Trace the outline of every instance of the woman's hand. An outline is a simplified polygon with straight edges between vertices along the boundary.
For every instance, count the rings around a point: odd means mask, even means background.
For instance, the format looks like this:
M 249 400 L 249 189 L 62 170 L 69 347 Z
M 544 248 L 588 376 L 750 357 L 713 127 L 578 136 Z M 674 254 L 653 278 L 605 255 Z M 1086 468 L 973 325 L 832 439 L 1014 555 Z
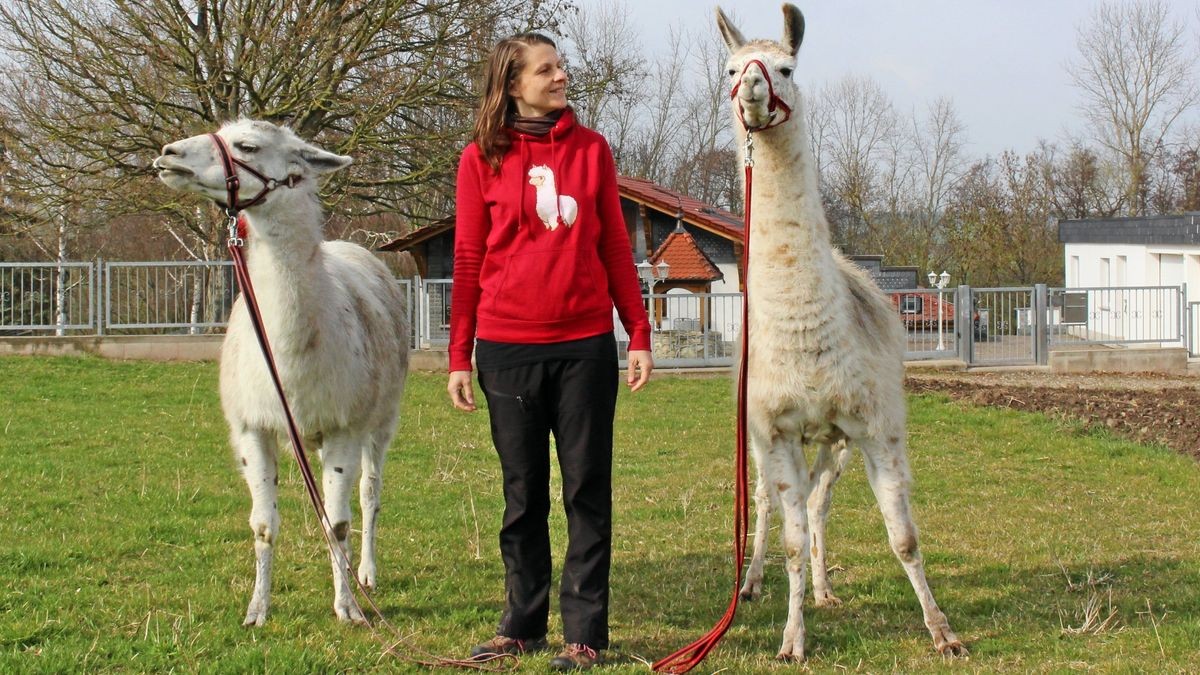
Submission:
M 471 380 L 471 371 L 452 371 L 449 376 L 448 387 L 449 396 L 455 408 L 468 412 L 476 410 Z
M 654 366 L 651 351 L 629 351 L 627 360 L 628 364 L 627 379 L 627 385 L 631 387 L 631 392 L 635 392 L 642 388 L 648 381 Z

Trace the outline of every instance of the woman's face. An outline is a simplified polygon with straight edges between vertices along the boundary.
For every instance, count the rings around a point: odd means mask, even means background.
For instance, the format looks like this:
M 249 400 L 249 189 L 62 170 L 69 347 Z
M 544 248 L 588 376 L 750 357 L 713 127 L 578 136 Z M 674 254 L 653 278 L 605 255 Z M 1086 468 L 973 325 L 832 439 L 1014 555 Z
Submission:
M 509 90 L 516 104 L 518 114 L 526 117 L 543 116 L 567 106 L 566 90 L 567 76 L 562 66 L 562 61 L 555 48 L 544 44 L 536 44 L 525 48 L 525 66 Z

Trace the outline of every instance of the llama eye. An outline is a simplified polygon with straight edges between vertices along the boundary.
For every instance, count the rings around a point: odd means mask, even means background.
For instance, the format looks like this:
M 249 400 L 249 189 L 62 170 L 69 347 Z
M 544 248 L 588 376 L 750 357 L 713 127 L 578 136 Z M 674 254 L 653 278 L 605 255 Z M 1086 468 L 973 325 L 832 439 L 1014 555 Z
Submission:
M 729 68 L 727 72 L 730 77 L 736 76 L 736 72 L 737 72 L 735 68 Z
M 248 153 L 253 153 L 257 151 L 259 147 L 246 143 L 242 142 L 238 142 L 234 144 L 235 148 L 243 152 Z
M 787 67 L 783 67 L 785 68 L 780 68 L 779 72 L 785 77 L 791 77 L 793 72 L 793 68 Z

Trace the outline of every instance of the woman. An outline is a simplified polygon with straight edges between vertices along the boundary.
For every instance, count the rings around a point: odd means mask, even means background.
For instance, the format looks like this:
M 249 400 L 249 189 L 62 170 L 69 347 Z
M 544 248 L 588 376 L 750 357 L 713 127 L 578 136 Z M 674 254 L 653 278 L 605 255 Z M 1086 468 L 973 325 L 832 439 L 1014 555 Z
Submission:
M 600 134 L 577 124 L 565 94 L 567 78 L 554 43 L 542 34 L 526 33 L 499 42 L 489 57 L 473 141 L 462 153 L 457 180 L 455 259 L 451 319 L 449 396 L 457 409 L 474 411 L 470 358 L 474 345 L 479 384 L 487 399 L 493 441 L 500 458 L 506 507 L 499 540 L 506 571 L 506 605 L 495 637 L 471 649 L 473 657 L 499 653 L 515 654 L 546 648 L 551 569 L 549 530 L 549 435 L 555 435 L 569 536 L 559 596 L 565 648 L 550 664 L 559 671 L 592 667 L 608 644 L 609 571 L 611 554 L 611 478 L 613 419 L 619 378 L 612 315 L 614 305 L 630 338 L 626 383 L 637 392 L 651 374 L 650 334 L 616 186 L 615 165 L 608 145 Z

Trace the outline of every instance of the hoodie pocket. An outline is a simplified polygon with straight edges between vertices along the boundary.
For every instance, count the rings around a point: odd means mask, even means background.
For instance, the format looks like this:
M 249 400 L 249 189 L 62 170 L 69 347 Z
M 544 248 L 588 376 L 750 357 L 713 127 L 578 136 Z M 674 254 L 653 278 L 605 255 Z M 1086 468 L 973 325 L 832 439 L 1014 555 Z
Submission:
M 539 322 L 557 321 L 611 311 L 606 276 L 600 268 L 597 253 L 575 248 L 562 248 L 510 256 L 505 265 L 502 283 L 497 293 L 494 312 L 497 316 Z

